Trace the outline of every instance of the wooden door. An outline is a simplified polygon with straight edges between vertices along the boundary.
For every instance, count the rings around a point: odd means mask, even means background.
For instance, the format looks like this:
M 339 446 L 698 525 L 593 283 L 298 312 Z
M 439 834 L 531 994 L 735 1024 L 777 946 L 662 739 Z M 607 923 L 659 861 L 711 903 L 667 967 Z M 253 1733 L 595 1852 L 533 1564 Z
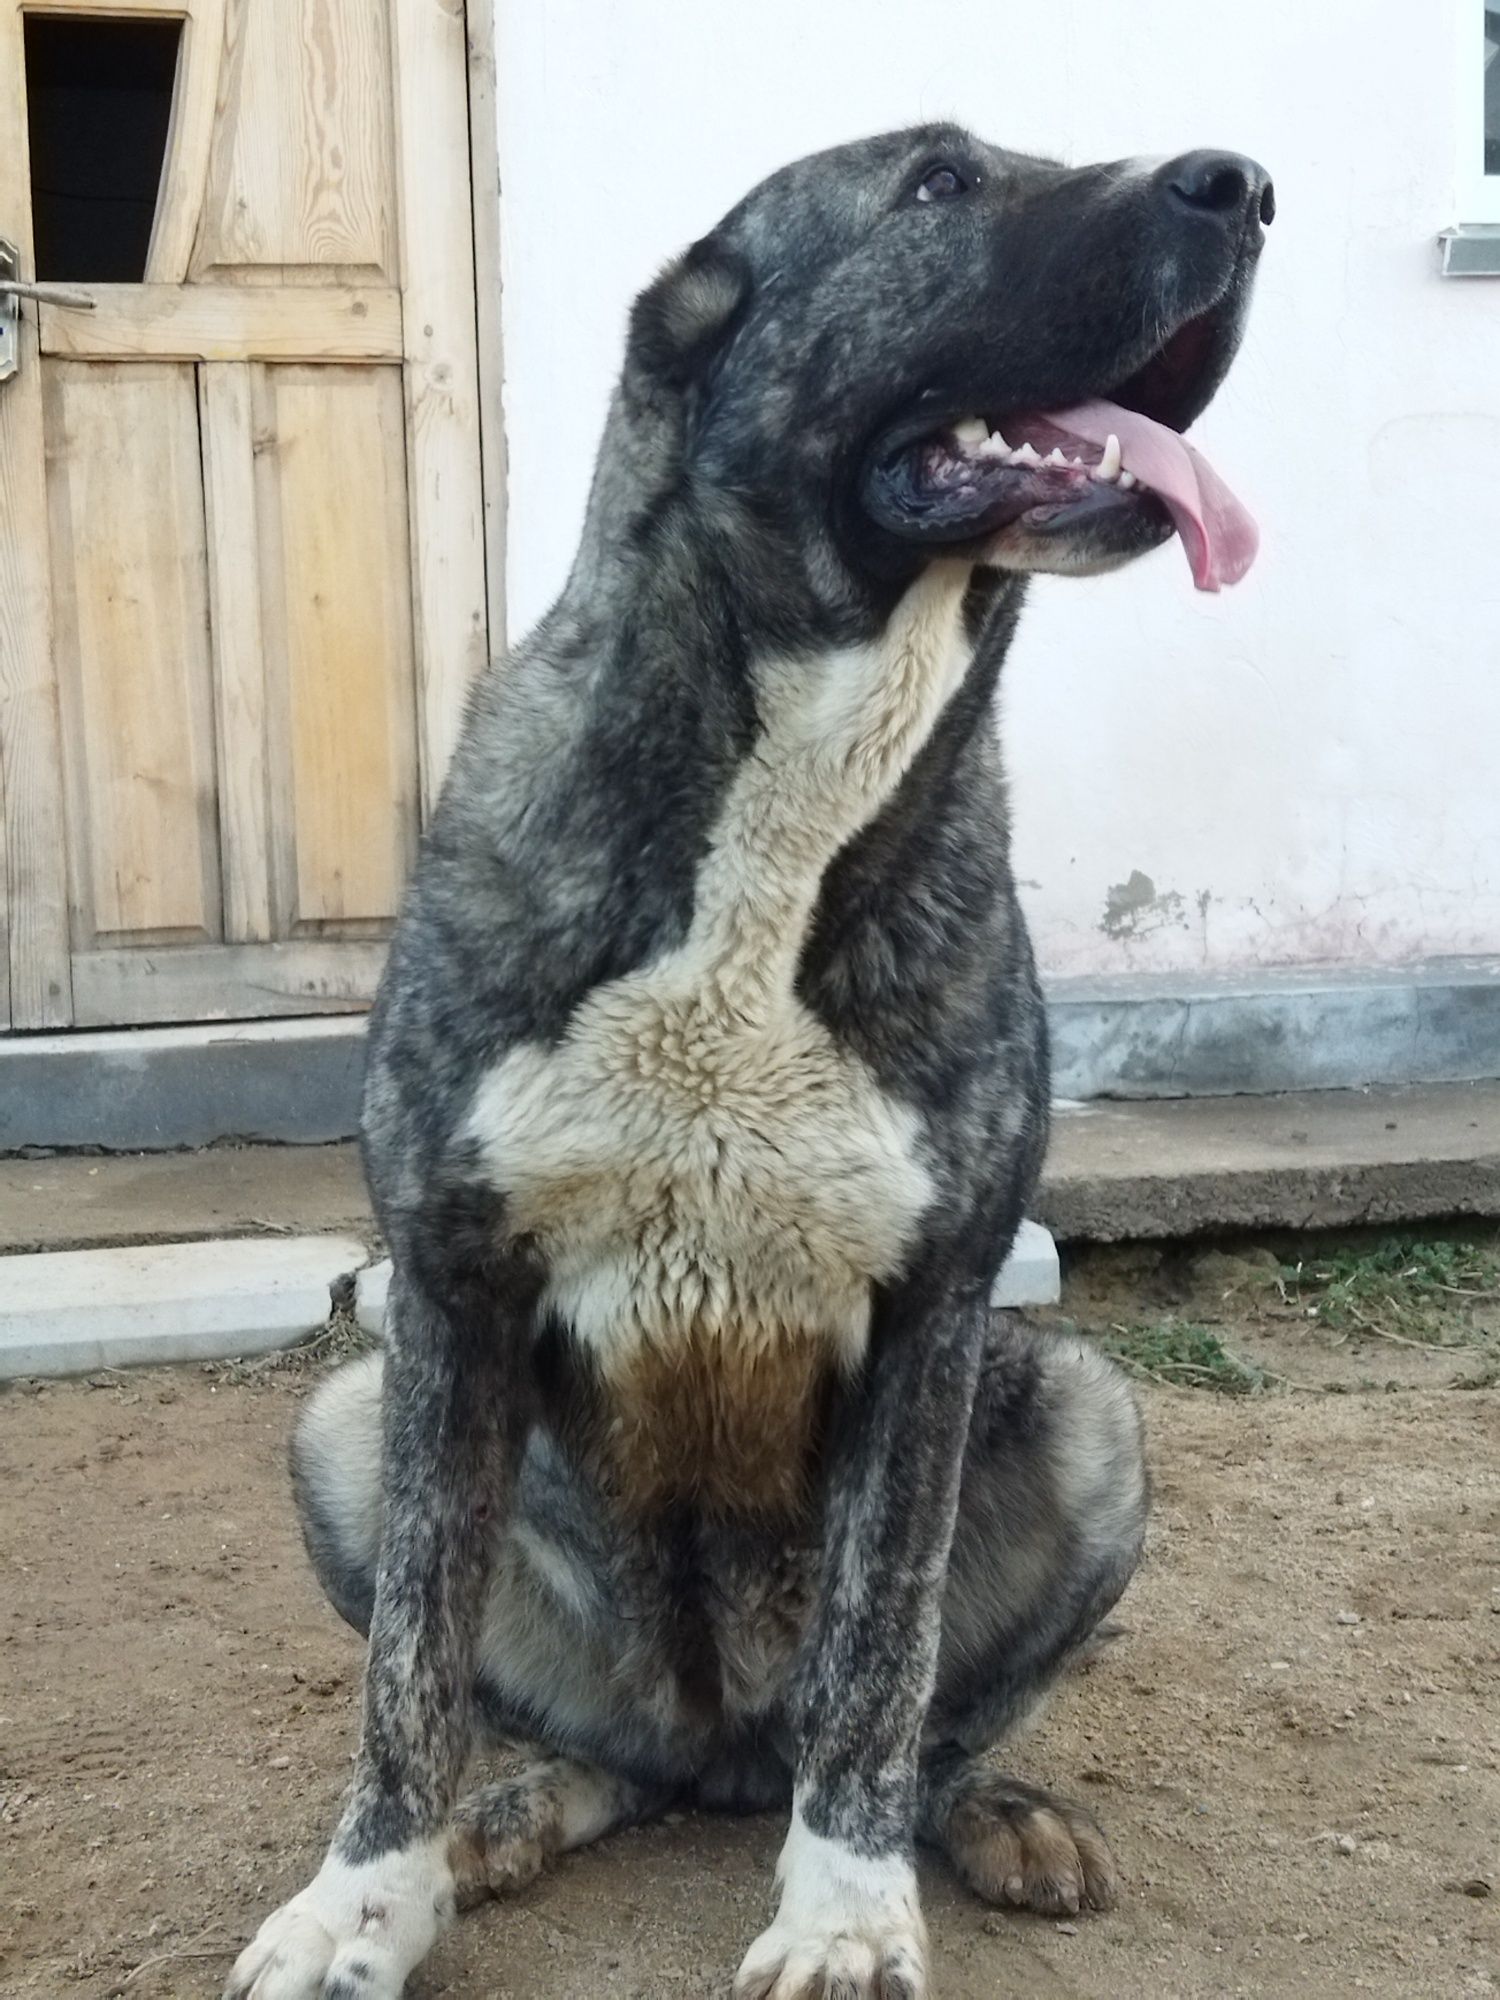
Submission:
M 464 688 L 487 651 L 464 13 L 453 0 L 0 0 L 0 236 L 16 243 L 22 275 L 88 292 L 94 310 L 23 304 L 18 371 L 0 386 L 0 883 L 9 949 L 0 954 L 0 1023 L 23 1029 L 246 1017 L 360 1007 L 368 1001 L 418 829 L 450 749 Z

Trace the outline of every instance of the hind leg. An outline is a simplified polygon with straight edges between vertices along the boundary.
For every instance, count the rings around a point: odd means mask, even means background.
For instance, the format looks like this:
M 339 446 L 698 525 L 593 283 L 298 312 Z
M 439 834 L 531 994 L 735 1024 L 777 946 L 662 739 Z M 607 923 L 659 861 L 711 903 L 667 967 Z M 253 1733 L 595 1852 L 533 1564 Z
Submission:
M 937 1685 L 929 1716 L 921 1768 L 920 1837 L 946 1850 L 963 1879 L 986 1900 L 1058 1915 L 1110 1905 L 1117 1875 L 1107 1843 L 1089 1812 L 998 1772 L 983 1753 L 1021 1722 L 1059 1673 L 1086 1648 L 1127 1584 L 1139 1560 L 1148 1497 L 1139 1421 L 1132 1394 L 1120 1372 L 1082 1341 L 996 1322 L 988 1341 L 973 1413 L 947 1588 Z
M 480 1787 L 461 1799 L 453 1815 L 447 1851 L 460 1907 L 523 1887 L 553 1858 L 662 1810 L 687 1782 L 670 1727 L 653 1731 L 640 1703 L 632 1713 L 630 1684 L 655 1679 L 650 1658 L 635 1658 L 631 1675 L 619 1673 L 623 1634 L 600 1581 L 602 1528 L 554 1455 L 535 1442 L 522 1459 L 511 1533 L 498 1551 L 488 1587 L 478 1646 L 475 1718 L 481 1735 L 502 1743 L 527 1742 L 549 1751 L 515 1778 Z M 292 1445 L 293 1481 L 305 1542 L 316 1573 L 335 1608 L 358 1630 L 368 1629 L 379 1552 L 381 1492 L 379 1431 L 383 1357 L 370 1354 L 327 1377 L 305 1408 Z
M 640 1821 L 661 1810 L 673 1794 L 665 1788 L 652 1788 L 572 1758 L 551 1757 L 533 1764 L 515 1778 L 478 1788 L 462 1800 L 455 1811 L 448 1852 L 456 1883 L 458 1908 L 465 1909 L 491 1895 L 502 1896 L 526 1887 L 556 1855 L 590 1844 L 614 1829 Z

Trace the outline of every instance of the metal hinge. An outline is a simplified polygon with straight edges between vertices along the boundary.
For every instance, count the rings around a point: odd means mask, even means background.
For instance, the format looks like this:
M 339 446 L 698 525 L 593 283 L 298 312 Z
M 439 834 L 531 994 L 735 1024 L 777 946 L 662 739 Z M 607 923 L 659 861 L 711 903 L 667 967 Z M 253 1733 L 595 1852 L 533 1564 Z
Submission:
M 91 295 L 67 286 L 22 281 L 19 277 L 19 257 L 15 244 L 0 237 L 0 383 L 16 374 L 19 363 L 19 306 L 22 299 L 70 309 L 93 310 L 97 303 Z

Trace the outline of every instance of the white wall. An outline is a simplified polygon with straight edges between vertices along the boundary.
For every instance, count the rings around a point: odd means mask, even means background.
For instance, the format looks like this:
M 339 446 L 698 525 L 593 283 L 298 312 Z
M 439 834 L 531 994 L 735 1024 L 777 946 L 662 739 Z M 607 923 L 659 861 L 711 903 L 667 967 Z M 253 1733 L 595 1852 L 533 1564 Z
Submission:
M 1256 154 L 1274 171 L 1279 200 L 1246 349 L 1196 436 L 1263 524 L 1264 553 L 1245 585 L 1216 599 L 1196 595 L 1175 545 L 1113 579 L 1039 582 L 1006 674 L 1005 734 L 1014 781 L 1020 874 L 1046 969 L 1103 974 L 1332 960 L 1368 964 L 1500 948 L 1500 282 L 1439 280 L 1432 241 L 1451 213 L 1457 154 L 1454 0 L 1258 0 L 1255 8 L 1205 7 L 1200 0 L 991 0 L 944 8 L 871 0 L 499 0 L 512 631 L 524 630 L 557 590 L 570 556 L 630 294 L 764 173 L 793 155 L 873 129 L 952 114 L 998 142 L 1084 160 L 1219 144 Z M 1132 877 L 1141 909 L 1111 917 Z

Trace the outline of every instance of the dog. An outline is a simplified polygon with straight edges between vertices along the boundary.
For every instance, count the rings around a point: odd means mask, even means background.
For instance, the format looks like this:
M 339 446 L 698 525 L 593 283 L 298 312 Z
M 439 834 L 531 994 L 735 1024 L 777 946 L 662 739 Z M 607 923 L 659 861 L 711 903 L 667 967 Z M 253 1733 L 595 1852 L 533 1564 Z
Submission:
M 985 1757 L 1097 1631 L 1138 1564 L 1147 1500 L 1138 1412 L 1124 1379 L 1086 1342 L 1005 1322 L 987 1302 L 1038 1174 L 1049 1119 L 1045 1017 L 1013 880 L 992 698 L 1031 572 L 1094 575 L 1180 537 L 1201 588 L 1236 580 L 1254 553 L 1254 524 L 1180 434 L 1206 406 L 1235 355 L 1274 194 L 1264 169 L 1231 153 L 1067 169 L 937 124 L 835 148 L 773 174 L 637 298 L 575 562 L 560 598 L 507 666 L 481 678 L 403 910 L 370 1028 L 363 1137 L 368 1178 L 394 1263 L 384 1352 L 336 1371 L 309 1402 L 292 1447 L 295 1490 L 312 1563 L 336 1610 L 369 1638 L 360 1751 L 343 1815 L 316 1878 L 264 1923 L 228 1978 L 230 2000 L 393 2000 L 456 1904 L 528 1881 L 550 1857 L 677 1803 L 790 1811 L 774 1916 L 738 1970 L 736 2000 L 917 2000 L 929 1991 L 914 1843 L 935 1845 L 983 1898 L 1056 1915 L 1110 1904 L 1116 1866 L 1091 1815 L 999 1772 Z M 524 1776 L 458 1797 L 475 1733 L 541 1747 Z

